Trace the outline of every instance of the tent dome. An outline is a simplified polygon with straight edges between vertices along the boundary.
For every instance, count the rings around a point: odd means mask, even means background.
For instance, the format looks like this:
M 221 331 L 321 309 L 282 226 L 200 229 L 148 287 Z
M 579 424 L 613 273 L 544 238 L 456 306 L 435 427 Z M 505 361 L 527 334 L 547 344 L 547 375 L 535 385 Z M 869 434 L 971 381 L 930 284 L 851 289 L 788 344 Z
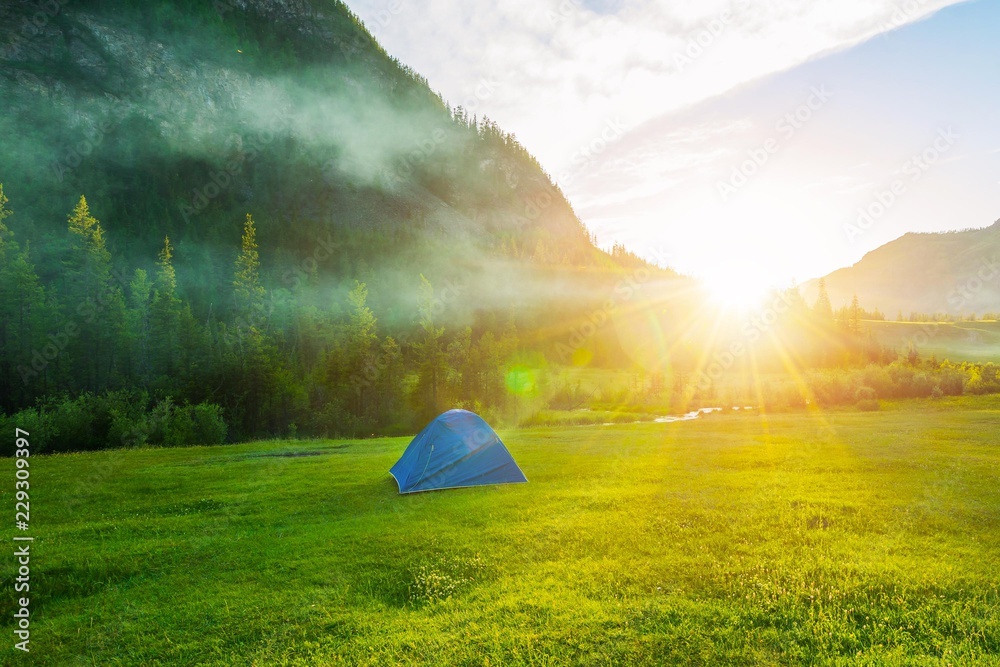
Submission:
M 496 433 L 478 414 L 454 408 L 436 417 L 413 439 L 397 463 L 389 471 L 396 481 L 401 494 L 428 490 L 511 483 L 523 483 L 527 480 Z

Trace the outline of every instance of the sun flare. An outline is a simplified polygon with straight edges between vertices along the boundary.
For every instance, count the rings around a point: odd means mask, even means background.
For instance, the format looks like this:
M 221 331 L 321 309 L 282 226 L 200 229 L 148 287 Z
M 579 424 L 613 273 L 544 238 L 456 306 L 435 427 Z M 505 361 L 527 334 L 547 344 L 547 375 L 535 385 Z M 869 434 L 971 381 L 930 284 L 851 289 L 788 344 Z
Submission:
M 700 282 L 714 304 L 728 309 L 741 310 L 747 310 L 759 306 L 764 300 L 770 287 L 765 281 L 757 279 L 740 269 L 733 270 L 702 277 Z

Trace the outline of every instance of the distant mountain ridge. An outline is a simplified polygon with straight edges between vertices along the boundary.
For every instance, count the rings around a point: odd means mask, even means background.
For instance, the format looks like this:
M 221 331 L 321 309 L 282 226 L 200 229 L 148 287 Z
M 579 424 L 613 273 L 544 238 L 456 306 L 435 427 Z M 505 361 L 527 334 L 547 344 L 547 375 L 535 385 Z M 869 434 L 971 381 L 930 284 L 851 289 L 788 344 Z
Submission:
M 963 315 L 1000 311 L 1000 220 L 988 227 L 954 232 L 928 233 L 909 233 L 868 253 L 856 264 L 835 271 L 825 277 L 827 291 L 834 306 L 847 305 L 856 293 L 862 305 L 869 309 L 878 308 L 892 319 L 901 311 L 906 317 L 912 312 Z M 816 297 L 818 280 L 813 280 L 803 285 L 803 294 L 810 301 Z

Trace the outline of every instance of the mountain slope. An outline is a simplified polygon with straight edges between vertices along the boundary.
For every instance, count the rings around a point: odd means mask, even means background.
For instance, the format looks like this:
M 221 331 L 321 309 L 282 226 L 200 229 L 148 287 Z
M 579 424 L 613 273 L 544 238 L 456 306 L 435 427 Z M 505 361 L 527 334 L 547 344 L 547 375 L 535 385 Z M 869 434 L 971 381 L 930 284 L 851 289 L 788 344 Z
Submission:
M 265 262 L 273 282 L 289 286 L 311 272 L 330 282 L 367 277 L 382 269 L 383 295 L 404 294 L 419 273 L 442 276 L 458 264 L 473 273 L 492 260 L 588 268 L 615 267 L 613 260 L 596 249 L 566 200 L 527 151 L 495 125 L 448 108 L 420 77 L 388 56 L 343 3 L 327 0 L 233 0 L 229 2 L 80 0 L 39 9 L 33 2 L 11 2 L 0 4 L 0 23 L 15 27 L 0 38 L 0 179 L 18 214 L 16 232 L 40 251 L 39 271 L 58 271 L 66 215 L 82 192 L 104 225 L 117 262 L 149 264 L 166 233 L 173 239 L 182 282 L 195 299 L 226 283 L 245 213 L 256 218 Z
M 1000 221 L 987 228 L 947 233 L 909 233 L 867 254 L 855 265 L 838 270 L 825 277 L 827 290 L 835 307 L 848 304 L 856 293 L 864 307 L 881 309 L 890 318 L 898 312 L 947 313 L 954 315 L 1000 311 Z M 816 297 L 817 280 L 804 285 L 803 293 L 810 301 Z
M 620 248 L 599 251 L 559 190 L 517 139 L 471 111 L 450 108 L 418 75 L 386 55 L 343 3 L 332 0 L 57 0 L 41 5 L 18 0 L 0 4 L 0 272 L 0 412 L 53 422 L 36 430 L 58 435 L 63 450 L 153 442 L 194 444 L 210 433 L 239 438 L 291 433 L 323 435 L 410 432 L 448 407 L 467 406 L 516 420 L 520 410 L 541 396 L 548 359 L 606 364 L 628 356 L 616 338 L 611 316 L 656 299 L 662 284 L 679 282 Z M 492 91 L 477 82 L 468 99 L 486 98 Z

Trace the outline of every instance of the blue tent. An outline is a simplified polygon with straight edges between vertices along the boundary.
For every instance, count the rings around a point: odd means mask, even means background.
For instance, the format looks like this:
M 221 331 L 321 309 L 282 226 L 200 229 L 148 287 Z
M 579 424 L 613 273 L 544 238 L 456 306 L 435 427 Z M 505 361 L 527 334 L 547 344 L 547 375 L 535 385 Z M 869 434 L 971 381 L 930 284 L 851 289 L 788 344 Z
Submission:
M 391 468 L 390 473 L 396 481 L 401 494 L 431 490 L 497 484 L 528 482 L 525 477 L 496 433 L 480 416 L 466 410 L 452 409 L 438 416 L 413 439 L 397 463 Z

